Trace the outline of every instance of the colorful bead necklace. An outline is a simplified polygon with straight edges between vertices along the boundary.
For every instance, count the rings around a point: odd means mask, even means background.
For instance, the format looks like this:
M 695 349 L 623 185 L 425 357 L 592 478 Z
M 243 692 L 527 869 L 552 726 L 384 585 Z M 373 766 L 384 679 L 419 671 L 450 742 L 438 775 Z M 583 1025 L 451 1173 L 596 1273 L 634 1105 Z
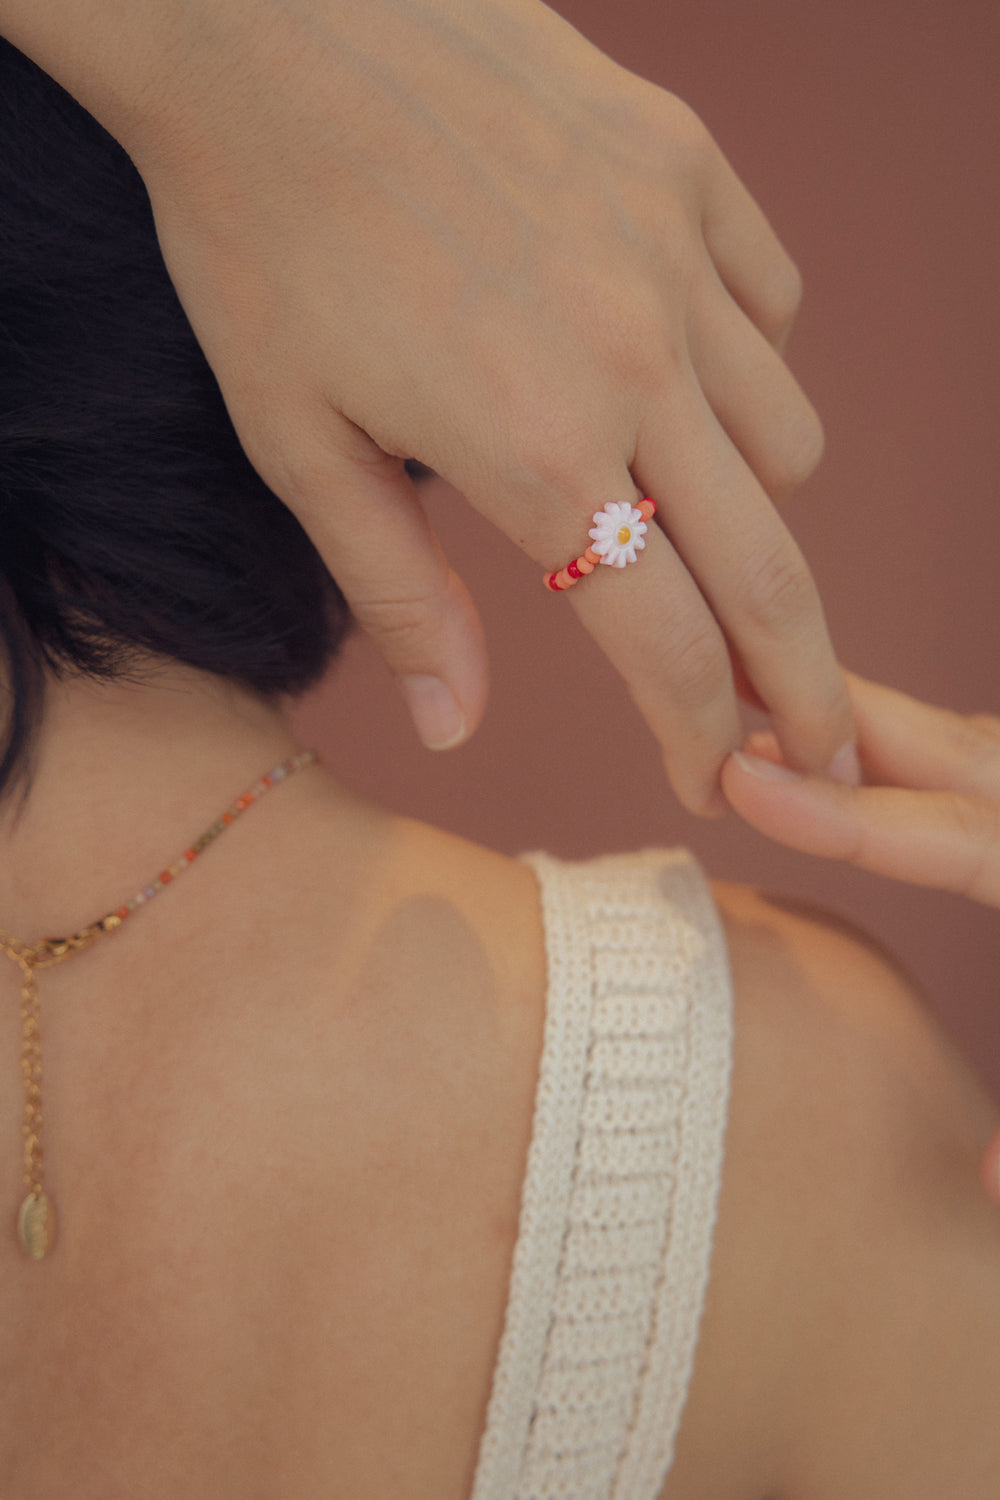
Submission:
M 242 795 L 171 864 L 120 907 L 66 938 L 44 938 L 32 945 L 0 932 L 0 951 L 21 967 L 22 1069 L 25 1084 L 24 1145 L 24 1181 L 28 1191 L 18 1214 L 18 1234 L 23 1248 L 30 1258 L 40 1261 L 52 1247 L 55 1230 L 54 1207 L 45 1190 L 43 1167 L 39 1006 L 36 971 L 58 964 L 105 935 L 118 930 L 131 914 L 156 896 L 177 877 L 245 811 L 282 780 L 319 760 L 315 750 L 302 751 L 269 771 Z

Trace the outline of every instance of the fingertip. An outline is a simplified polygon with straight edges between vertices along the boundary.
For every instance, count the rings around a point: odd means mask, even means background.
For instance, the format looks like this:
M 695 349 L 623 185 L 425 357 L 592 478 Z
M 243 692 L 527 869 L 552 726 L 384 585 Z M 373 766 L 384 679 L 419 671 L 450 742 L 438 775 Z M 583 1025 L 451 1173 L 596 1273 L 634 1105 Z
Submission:
M 439 678 L 426 674 L 410 674 L 399 677 L 397 681 L 408 707 L 416 731 L 425 748 L 436 751 L 454 748 L 468 738 L 469 731 L 465 714 L 448 684 Z
M 860 761 L 856 743 L 852 740 L 842 746 L 837 752 L 828 766 L 826 774 L 832 780 L 848 786 L 859 787 L 862 781 Z
M 696 787 L 688 784 L 679 783 L 676 773 L 672 772 L 668 760 L 664 757 L 663 764 L 675 794 L 685 810 L 698 817 L 717 820 L 727 816 L 731 809 L 718 780 L 714 783 L 702 784 Z
M 796 695 L 768 702 L 766 710 L 770 717 L 769 730 L 784 763 L 807 775 L 820 777 L 856 787 L 863 783 L 857 744 L 859 737 L 848 675 L 832 654 L 822 669 L 815 665 L 812 674 L 802 683 Z
M 489 690 L 489 667 L 484 634 L 478 611 L 462 579 L 451 569 L 442 596 L 443 614 L 432 642 L 434 650 L 420 663 L 421 669 L 397 673 L 396 681 L 407 705 L 418 736 L 426 749 L 441 751 L 455 748 L 466 742 L 477 729 L 485 711 Z
M 799 783 L 802 779 L 801 774 L 783 765 L 779 759 L 768 756 L 760 756 L 748 751 L 733 751 L 728 761 L 738 770 L 748 774 L 759 780 L 772 783 Z
M 761 730 L 750 735 L 743 747 L 743 754 L 750 754 L 779 764 L 782 760 L 781 751 L 777 738 L 771 731 Z

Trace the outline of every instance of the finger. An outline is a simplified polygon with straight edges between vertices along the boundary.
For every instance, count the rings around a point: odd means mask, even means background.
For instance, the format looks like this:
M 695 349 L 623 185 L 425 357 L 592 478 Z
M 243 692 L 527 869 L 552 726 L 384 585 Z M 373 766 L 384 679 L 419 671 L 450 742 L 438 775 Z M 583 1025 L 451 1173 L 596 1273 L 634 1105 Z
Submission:
M 635 565 L 623 569 L 600 566 L 568 595 L 579 617 L 621 675 L 662 747 L 664 764 L 677 797 L 690 811 L 709 816 L 727 811 L 717 785 L 722 762 L 740 740 L 740 723 L 726 641 L 701 593 L 668 540 L 653 523 L 645 536 L 646 545 Z M 612 498 L 634 501 L 635 491 L 627 475 Z
M 742 663 L 732 647 L 731 643 L 727 642 L 736 693 L 739 699 L 750 707 L 766 714 L 766 706 L 751 682 Z M 780 760 L 780 748 L 777 748 L 774 758 Z
M 853 702 L 864 766 L 871 779 L 904 787 L 958 792 L 1000 801 L 1000 719 L 986 715 L 964 716 L 947 709 L 927 705 L 901 692 L 847 673 L 848 688 Z
M 661 506 L 658 518 L 704 594 L 770 716 L 788 763 L 799 769 L 834 773 L 854 737 L 853 716 L 844 681 L 833 651 L 815 584 L 796 544 L 755 477 L 716 420 L 693 378 L 687 390 L 677 384 L 657 423 L 647 422 L 640 433 L 632 473 Z
M 568 591 L 548 595 L 550 608 L 571 608 L 618 671 L 662 747 L 665 770 L 681 803 L 695 814 L 722 816 L 728 809 L 717 784 L 722 762 L 743 740 L 728 648 L 722 632 L 697 585 L 653 519 L 635 563 L 625 568 L 598 566 Z M 639 495 L 622 457 L 619 423 L 608 431 L 597 414 L 585 424 L 550 422 L 543 442 L 524 447 L 517 462 L 504 470 L 498 487 L 495 473 L 448 473 L 445 465 L 438 466 L 473 506 L 494 523 L 545 572 L 561 570 L 587 550 L 595 515 L 609 502 L 636 504 Z
M 777 765 L 783 764 L 780 746 L 775 735 L 769 731 L 760 731 L 750 735 L 743 749 L 746 754 L 767 760 Z
M 705 243 L 720 278 L 734 299 L 770 343 L 781 351 L 787 342 L 802 299 L 802 280 L 796 265 L 784 249 L 757 203 L 719 152 L 707 177 L 702 222 Z
M 691 361 L 702 390 L 715 417 L 771 499 L 785 495 L 811 475 L 822 457 L 824 438 L 820 419 L 781 357 L 716 279 L 700 290 L 688 316 L 688 343 Z
M 964 716 L 945 709 L 932 707 L 897 691 L 845 672 L 859 734 L 858 750 L 867 780 L 911 789 L 951 791 L 1000 801 L 1000 719 L 987 715 Z M 781 765 L 782 755 L 775 735 L 763 730 L 750 736 L 744 748 L 752 754 Z
M 307 531 L 344 594 L 354 616 L 382 656 L 406 699 L 418 734 L 427 748 L 444 749 L 463 742 L 479 724 L 488 694 L 488 666 L 481 622 L 464 584 L 449 567 L 401 459 L 389 457 L 353 425 L 333 414 L 321 441 L 313 445 L 308 462 L 300 448 L 298 473 L 281 487 L 283 495 Z
M 1000 905 L 1000 805 L 992 800 L 943 791 L 916 791 L 891 787 L 852 788 L 814 777 L 803 777 L 767 760 L 737 753 L 727 761 L 722 774 L 723 789 L 732 807 L 750 824 L 769 837 L 806 853 L 844 860 L 875 873 L 960 894 L 990 905 Z

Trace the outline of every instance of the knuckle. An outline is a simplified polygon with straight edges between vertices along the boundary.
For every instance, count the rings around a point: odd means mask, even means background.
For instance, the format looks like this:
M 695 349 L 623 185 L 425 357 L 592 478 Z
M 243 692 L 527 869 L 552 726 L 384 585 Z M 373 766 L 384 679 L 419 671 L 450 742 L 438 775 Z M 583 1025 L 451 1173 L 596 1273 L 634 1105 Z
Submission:
M 947 793 L 949 817 L 965 841 L 975 846 L 990 847 L 1000 836 L 1000 810 L 983 798 L 971 797 L 962 793 Z
M 802 557 L 794 543 L 789 538 L 750 563 L 741 595 L 743 611 L 753 625 L 766 633 L 784 637 L 799 631 L 818 618 L 820 614 L 816 587 Z
M 411 645 L 424 640 L 428 631 L 432 628 L 440 611 L 440 602 L 436 594 L 426 591 L 350 600 L 352 613 L 363 629 L 385 649 L 392 651 L 394 660 L 398 659 Z
M 680 152 L 683 163 L 696 178 L 715 169 L 721 160 L 720 150 L 707 126 L 693 108 L 675 95 L 669 94 L 664 98 L 670 130 L 670 145 L 671 159 L 676 162 Z
M 821 420 L 810 406 L 789 435 L 784 454 L 776 476 L 778 487 L 785 489 L 792 489 L 807 480 L 817 468 L 822 458 L 825 446 L 825 436 Z
M 662 289 L 651 285 L 606 285 L 584 297 L 582 304 L 586 321 L 585 342 L 607 377 L 631 391 L 646 392 L 659 389 L 664 382 L 665 366 L 677 364 L 681 358 L 675 330 L 671 328 L 671 313 L 664 303 Z M 687 265 L 683 248 L 675 240 L 670 284 L 675 287 L 688 284 L 693 270 Z
M 972 727 L 978 746 L 987 757 L 1000 757 L 1000 716 L 982 713 L 967 716 L 965 722 Z
M 519 410 L 508 425 L 511 435 L 503 461 L 503 485 L 508 492 L 536 503 L 540 496 L 556 495 L 577 496 L 581 485 L 596 467 L 594 430 L 582 421 L 579 412 L 571 415 L 562 404 L 545 406 L 539 404 L 532 410 Z
M 696 625 L 686 631 L 677 630 L 672 633 L 666 656 L 666 669 L 670 698 L 682 710 L 695 708 L 720 696 L 729 688 L 731 670 L 727 654 L 716 630 L 709 625 L 702 627 Z
M 505 483 L 512 493 L 535 499 L 540 495 L 571 493 L 582 470 L 577 460 L 578 447 L 566 433 L 552 428 L 543 431 L 536 424 L 530 431 L 522 432 L 507 459 L 507 474 Z
M 802 304 L 804 287 L 802 275 L 795 263 L 783 254 L 768 279 L 764 297 L 776 330 L 784 334 L 793 324 Z
M 971 797 L 957 793 L 947 794 L 946 808 L 949 819 L 968 855 L 962 862 L 962 877 L 956 888 L 960 894 L 973 899 L 988 900 L 991 888 L 997 884 L 1000 859 L 1000 806 L 983 798 Z
M 665 366 L 671 358 L 675 364 L 679 356 L 664 339 L 663 310 L 652 298 L 647 301 L 635 300 L 606 322 L 602 334 L 602 351 L 606 365 L 613 378 L 619 379 L 631 389 L 646 392 L 658 389 L 663 383 Z
M 956 715 L 953 720 L 953 751 L 959 760 L 986 772 L 1000 774 L 1000 718 L 989 714 L 976 714 L 967 716 Z

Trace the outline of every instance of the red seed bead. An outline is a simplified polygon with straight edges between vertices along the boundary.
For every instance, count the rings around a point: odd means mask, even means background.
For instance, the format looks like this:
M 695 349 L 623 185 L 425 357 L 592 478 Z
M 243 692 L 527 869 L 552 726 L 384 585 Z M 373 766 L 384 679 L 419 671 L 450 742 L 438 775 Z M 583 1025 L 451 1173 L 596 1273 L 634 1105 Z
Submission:
M 116 915 L 123 920 L 130 914 L 129 908 L 126 906 L 122 906 L 117 910 Z
M 578 580 L 582 575 L 577 561 L 571 561 L 567 566 L 566 571 L 571 578 Z
M 189 863 L 193 862 L 197 855 L 197 851 L 193 849 L 188 849 L 184 855 L 184 859 Z
M 242 810 L 244 810 L 251 805 L 254 799 L 251 795 L 245 794 L 237 799 L 236 807 Z
M 545 574 L 544 581 L 545 586 L 551 590 L 556 592 L 561 591 L 561 587 L 557 581 L 557 575 L 553 572 Z
M 220 821 L 224 824 L 228 825 L 233 823 L 235 816 L 230 810 L 222 814 Z
M 158 878 L 163 885 L 170 883 L 174 877 L 170 871 L 171 870 L 165 870 L 160 873 Z

